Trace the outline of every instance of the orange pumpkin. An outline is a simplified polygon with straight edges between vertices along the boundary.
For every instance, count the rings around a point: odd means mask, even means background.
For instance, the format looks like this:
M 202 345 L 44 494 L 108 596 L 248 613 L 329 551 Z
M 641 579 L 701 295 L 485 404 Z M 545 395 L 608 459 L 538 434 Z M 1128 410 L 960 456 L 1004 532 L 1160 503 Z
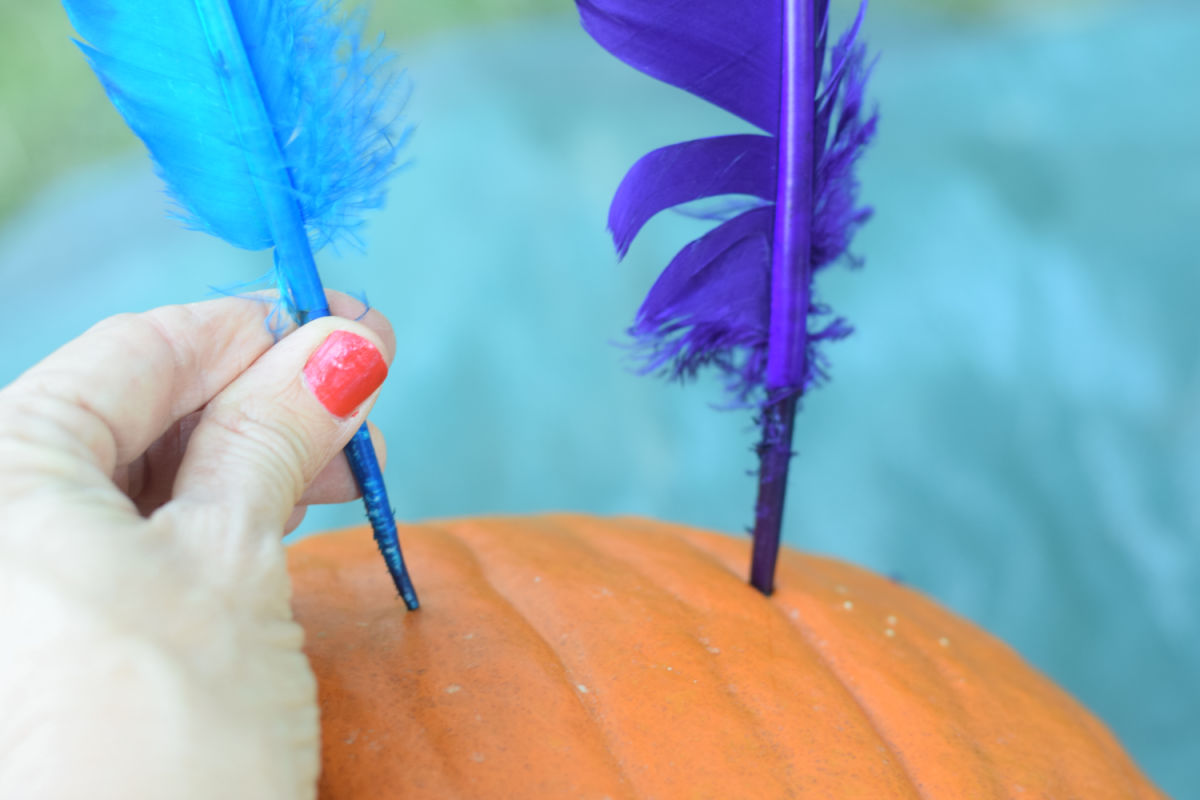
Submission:
M 309 537 L 290 548 L 295 614 L 308 633 L 306 649 L 318 678 L 324 733 L 320 796 L 326 800 L 410 798 L 832 798 L 836 800 L 1035 798 L 1165 798 L 1143 776 L 1103 724 L 1001 642 L 910 589 L 846 563 L 784 551 L 774 596 L 766 599 L 744 583 L 749 542 L 683 527 L 644 520 L 555 515 L 524 518 L 468 519 L 406 526 L 400 534 L 424 603 L 419 613 L 406 613 L 380 564 L 368 528 Z

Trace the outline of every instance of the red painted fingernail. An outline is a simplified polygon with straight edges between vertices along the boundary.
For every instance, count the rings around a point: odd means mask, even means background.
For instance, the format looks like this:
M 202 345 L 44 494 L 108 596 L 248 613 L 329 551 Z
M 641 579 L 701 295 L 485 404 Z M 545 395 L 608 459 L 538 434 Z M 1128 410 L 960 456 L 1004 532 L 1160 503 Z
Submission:
M 388 372 L 387 365 L 377 348 L 368 340 L 351 332 L 340 330 L 331 334 L 310 357 L 304 368 L 304 375 L 311 390 L 326 409 L 337 417 L 349 417 L 382 383 Z

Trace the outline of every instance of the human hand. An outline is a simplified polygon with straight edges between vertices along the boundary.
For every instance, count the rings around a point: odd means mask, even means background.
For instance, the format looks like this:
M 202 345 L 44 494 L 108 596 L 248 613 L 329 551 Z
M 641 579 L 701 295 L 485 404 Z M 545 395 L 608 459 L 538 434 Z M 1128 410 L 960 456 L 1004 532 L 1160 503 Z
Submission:
M 301 652 L 302 632 L 292 620 L 281 534 L 298 524 L 308 503 L 347 501 L 358 493 L 341 450 L 362 423 L 395 348 L 389 325 L 373 310 L 359 322 L 333 317 L 315 320 L 275 343 L 264 322 L 271 305 L 231 298 L 106 319 L 0 391 L 0 798 L 58 798 L 304 798 L 314 796 L 320 757 L 315 682 Z M 356 345 L 369 369 L 338 369 L 325 343 L 337 331 L 350 331 L 331 340 Z M 356 317 L 362 306 L 344 295 L 329 294 L 334 312 Z M 341 377 L 352 385 L 339 399 L 329 393 Z

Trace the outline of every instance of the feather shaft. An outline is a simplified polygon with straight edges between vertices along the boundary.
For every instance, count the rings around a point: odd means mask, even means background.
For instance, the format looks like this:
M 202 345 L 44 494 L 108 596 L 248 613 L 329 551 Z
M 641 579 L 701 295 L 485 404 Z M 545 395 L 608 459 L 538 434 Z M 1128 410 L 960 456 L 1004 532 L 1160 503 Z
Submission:
M 776 197 L 771 270 L 771 297 L 765 383 L 767 404 L 762 413 L 758 498 L 756 502 L 750 582 L 764 594 L 772 594 L 786 496 L 797 396 L 803 392 L 808 368 L 808 318 L 811 301 L 813 193 L 815 148 L 816 38 L 814 27 L 814 4 L 808 0 L 783 0 L 783 17 Z
M 352 472 L 362 493 L 375 540 L 389 570 L 394 584 L 409 611 L 418 609 L 420 604 L 400 548 L 396 525 L 368 427 L 364 424 L 355 434 L 345 449 Z
M 236 20 L 227 0 L 194 0 L 213 57 L 217 62 L 224 92 L 258 197 L 261 203 L 274 246 L 274 256 L 281 283 L 288 295 L 285 302 L 300 324 L 330 314 L 310 245 L 303 213 L 298 202 L 289 169 L 281 151 L 271 116 L 265 104 Z
M 802 387 L 806 367 L 807 331 L 806 323 L 811 289 L 811 252 L 813 201 L 814 105 L 815 88 L 813 6 L 810 0 L 783 0 L 782 73 L 780 84 L 776 211 L 774 222 L 766 386 L 768 393 L 793 390 Z
M 775 572 L 778 556 L 783 512 L 786 496 L 795 418 L 799 396 L 790 392 L 776 401 L 768 404 L 761 412 L 762 439 L 756 449 L 760 463 L 751 556 L 750 584 L 766 595 L 773 594 Z

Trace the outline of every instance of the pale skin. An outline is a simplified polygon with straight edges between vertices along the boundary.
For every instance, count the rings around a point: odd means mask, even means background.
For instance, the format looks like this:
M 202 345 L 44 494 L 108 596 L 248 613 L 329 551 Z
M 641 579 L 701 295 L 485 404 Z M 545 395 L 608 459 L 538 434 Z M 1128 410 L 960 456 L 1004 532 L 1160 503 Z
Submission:
M 334 314 L 293 331 L 277 343 L 264 322 L 271 305 L 244 298 L 229 298 L 106 319 L 0 390 L 0 797 L 36 800 L 160 800 L 210 798 L 267 800 L 314 797 L 319 763 L 319 731 L 315 681 L 301 650 L 302 632 L 291 618 L 282 534 L 299 524 L 307 504 L 347 501 L 358 494 L 341 450 L 361 424 L 378 391 L 347 418 L 335 417 L 316 399 L 303 376 L 304 363 L 332 331 L 347 330 L 371 340 L 390 364 L 395 350 L 391 327 L 375 310 L 355 322 L 363 306 L 342 294 L 328 293 Z

